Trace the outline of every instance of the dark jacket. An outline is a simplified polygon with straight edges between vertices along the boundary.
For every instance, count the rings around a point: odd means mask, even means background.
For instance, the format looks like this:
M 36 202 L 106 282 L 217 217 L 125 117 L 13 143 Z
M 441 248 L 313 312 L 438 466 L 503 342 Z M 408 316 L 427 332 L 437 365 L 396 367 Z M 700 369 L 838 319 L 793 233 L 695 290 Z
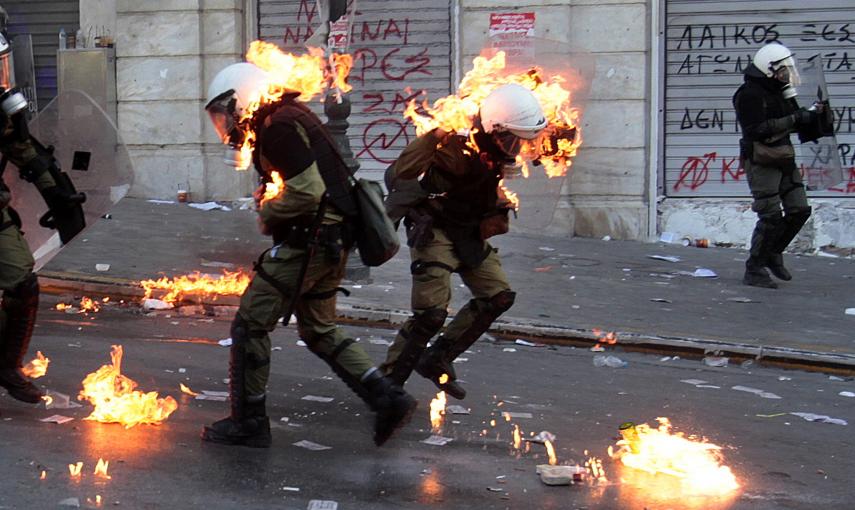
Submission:
M 733 103 L 743 136 L 743 140 L 750 142 L 760 142 L 770 145 L 790 144 L 789 134 L 796 131 L 796 113 L 798 106 L 794 99 L 784 99 L 781 82 L 773 78 L 767 77 L 752 64 L 744 72 L 744 82 L 733 96 Z

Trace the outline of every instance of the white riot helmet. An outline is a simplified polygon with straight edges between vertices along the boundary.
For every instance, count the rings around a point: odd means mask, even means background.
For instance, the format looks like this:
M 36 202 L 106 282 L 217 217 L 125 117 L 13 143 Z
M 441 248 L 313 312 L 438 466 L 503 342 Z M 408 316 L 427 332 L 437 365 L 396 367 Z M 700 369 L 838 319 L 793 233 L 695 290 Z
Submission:
M 508 155 L 513 157 L 519 154 L 522 144 L 522 140 L 530 140 L 535 138 L 546 128 L 548 123 L 538 100 L 530 90 L 518 84 L 505 84 L 494 89 L 483 101 L 480 108 L 480 120 L 485 132 L 492 134 L 499 148 Z
M 0 6 L 0 108 L 6 116 L 11 116 L 25 109 L 28 105 L 27 101 L 21 92 L 15 87 L 13 53 L 11 43 L 6 32 L 7 13 Z
M 795 86 L 800 85 L 800 80 L 794 59 L 794 55 L 788 48 L 781 44 L 775 43 L 768 43 L 757 51 L 753 59 L 754 66 L 767 77 L 776 79 L 784 84 L 784 96 L 787 98 L 795 97 L 796 92 Z

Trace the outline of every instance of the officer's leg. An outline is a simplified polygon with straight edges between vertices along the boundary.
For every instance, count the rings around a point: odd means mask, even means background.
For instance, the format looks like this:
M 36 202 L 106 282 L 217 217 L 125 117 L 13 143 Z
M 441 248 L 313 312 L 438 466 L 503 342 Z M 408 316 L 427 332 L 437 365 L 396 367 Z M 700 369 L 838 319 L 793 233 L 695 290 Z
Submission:
M 411 304 L 414 315 L 404 323 L 388 351 L 386 360 L 381 367 L 396 383 L 403 385 L 414 369 L 426 347 L 428 342 L 442 327 L 447 316 L 447 309 L 451 296 L 451 274 L 459 264 L 450 244 L 440 238 L 422 249 L 411 249 L 411 271 L 413 279 L 411 294 Z
M 268 447 L 271 442 L 269 420 L 266 414 L 266 390 L 270 368 L 271 346 L 268 332 L 273 330 L 289 301 L 299 270 L 300 252 L 281 249 L 276 257 L 266 253 L 259 269 L 241 298 L 240 306 L 231 328 L 232 345 L 230 352 L 230 385 L 231 415 L 205 428 L 202 439 L 213 442 L 256 447 Z M 261 270 L 269 279 L 261 277 Z
M 442 373 L 448 374 L 449 380 L 444 384 L 439 386 L 455 398 L 464 399 L 466 391 L 457 383 L 452 364 L 454 360 L 469 348 L 489 327 L 496 319 L 513 305 L 516 294 L 511 290 L 498 255 L 494 249 L 478 268 L 465 270 L 460 272 L 461 277 L 474 296 L 456 315 L 445 331 L 426 352 L 417 368 L 420 374 L 438 383 Z
M 743 281 L 746 285 L 769 288 L 777 288 L 777 284 L 772 281 L 766 269 L 772 252 L 774 243 L 783 220 L 781 210 L 780 185 L 782 178 L 781 169 L 756 165 L 746 160 L 745 164 L 749 185 L 753 198 L 752 209 L 759 217 L 752 234 L 750 249 Z
M 781 184 L 780 196 L 783 204 L 784 218 L 778 228 L 768 261 L 768 266 L 774 275 L 780 279 L 788 281 L 793 277 L 783 264 L 783 253 L 810 217 L 812 210 L 808 203 L 804 186 L 798 168 L 794 165 L 785 170 Z
M 374 431 L 374 441 L 379 446 L 386 442 L 394 432 L 408 424 L 418 403 L 400 387 L 382 374 L 361 346 L 352 339 L 346 337 L 334 323 L 337 289 L 342 277 L 346 261 L 342 260 L 338 265 L 327 264 L 310 267 L 307 279 L 311 286 L 301 297 L 297 305 L 297 318 L 299 333 L 311 351 L 324 360 L 341 379 L 376 412 Z
M 39 287 L 37 277 L 32 271 L 34 263 L 26 243 L 16 227 L 7 223 L 8 213 L 4 208 L 0 213 L 0 225 L 7 224 L 0 232 L 0 289 L 4 290 L 1 305 L 5 318 L 4 323 L 0 329 L 0 385 L 7 389 L 10 395 L 19 400 L 30 403 L 39 403 L 43 394 L 39 389 L 23 376 L 20 370 L 31 339 L 36 319 L 39 301 Z

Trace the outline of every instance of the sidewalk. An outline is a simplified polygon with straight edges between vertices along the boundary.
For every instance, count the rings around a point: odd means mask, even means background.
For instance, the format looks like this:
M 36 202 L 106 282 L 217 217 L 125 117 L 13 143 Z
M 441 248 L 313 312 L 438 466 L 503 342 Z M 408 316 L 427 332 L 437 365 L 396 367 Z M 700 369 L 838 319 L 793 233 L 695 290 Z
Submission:
M 845 309 L 855 307 L 855 260 L 812 256 L 786 256 L 795 279 L 774 290 L 752 288 L 741 284 L 745 250 L 573 238 L 569 239 L 511 233 L 495 240 L 510 280 L 518 295 L 515 306 L 494 325 L 493 334 L 591 344 L 594 328 L 617 332 L 619 345 L 638 349 L 699 354 L 706 350 L 721 350 L 735 357 L 760 357 L 768 360 L 855 370 L 855 316 L 845 314 Z M 38 274 L 46 291 L 77 291 L 139 295 L 136 280 L 178 275 L 199 271 L 216 274 L 224 267 L 248 268 L 270 241 L 257 233 L 253 211 L 201 211 L 184 204 L 161 204 L 126 198 L 111 212 L 112 219 L 102 220 L 72 242 Z M 399 324 L 409 315 L 409 256 L 405 246 L 390 263 L 370 270 L 373 283 L 349 284 L 352 296 L 339 298 L 339 313 L 346 319 Z M 452 313 L 470 298 L 456 277 Z M 690 276 L 698 267 L 713 270 L 718 278 L 703 278 Z M 652 259 L 649 255 L 678 256 L 678 263 Z M 110 264 L 109 272 L 97 272 L 94 264 Z

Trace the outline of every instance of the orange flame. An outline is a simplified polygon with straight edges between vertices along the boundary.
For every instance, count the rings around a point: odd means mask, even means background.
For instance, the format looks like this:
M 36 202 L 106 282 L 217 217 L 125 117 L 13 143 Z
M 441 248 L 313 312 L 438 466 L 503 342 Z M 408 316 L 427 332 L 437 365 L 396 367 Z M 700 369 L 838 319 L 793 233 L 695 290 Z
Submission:
M 87 400 L 94 405 L 95 409 L 86 419 L 107 423 L 119 423 L 129 428 L 139 424 L 159 424 L 178 408 L 177 402 L 170 396 L 159 398 L 156 391 L 145 393 L 135 390 L 137 383 L 131 379 L 121 374 L 121 364 L 123 353 L 122 345 L 113 345 L 111 354 L 112 364 L 102 366 L 95 372 L 88 374 L 82 383 L 83 389 L 77 398 Z
M 101 458 L 99 458 L 94 471 L 93 474 L 101 477 L 105 479 L 112 479 L 108 472 L 109 461 L 105 461 Z
M 181 392 L 191 396 L 196 396 L 200 394 L 192 390 L 188 387 L 186 386 L 182 383 L 180 383 L 180 388 Z
M 72 304 L 62 303 L 58 303 L 55 307 L 56 310 L 61 311 L 65 311 L 69 313 L 96 313 L 100 311 L 100 305 L 97 301 L 87 297 L 82 297 L 80 303 L 76 306 Z M 110 298 L 104 298 L 101 302 L 107 303 Z
M 646 424 L 640 424 L 620 430 L 623 437 L 616 445 L 618 449 L 609 448 L 609 455 L 626 466 L 654 475 L 660 473 L 678 478 L 687 494 L 710 496 L 724 495 L 736 490 L 740 486 L 730 468 L 722 464 L 723 460 L 720 447 L 700 439 L 685 436 L 681 433 L 671 433 L 671 424 L 668 418 L 658 417 L 659 427 L 654 429 Z
M 222 276 L 215 278 L 196 272 L 192 274 L 175 277 L 171 279 L 164 277 L 157 280 L 146 280 L 140 281 L 140 285 L 145 291 L 144 299 L 151 298 L 155 290 L 163 290 L 168 292 L 160 299 L 173 305 L 182 299 L 185 294 L 200 294 L 206 297 L 213 298 L 223 295 L 242 295 L 251 280 L 251 275 L 241 270 L 233 272 L 224 270 Z
M 618 340 L 617 334 L 614 332 L 603 332 L 600 328 L 595 328 L 591 331 L 597 338 L 597 343 L 594 348 L 601 348 L 603 343 L 609 345 L 615 345 Z
M 20 369 L 24 376 L 35 379 L 43 376 L 46 374 L 50 359 L 45 357 L 40 351 L 37 351 L 36 357 Z
M 45 470 L 42 470 L 40 476 L 40 480 L 45 480 L 47 475 Z
M 270 175 L 272 181 L 265 183 L 265 191 L 259 202 L 259 208 L 268 201 L 281 195 L 285 190 L 286 185 L 282 177 L 278 171 L 272 171 Z
M 75 464 L 69 464 L 68 467 L 71 477 L 75 479 L 79 479 L 80 478 L 83 465 L 83 461 L 80 461 Z
M 447 399 L 444 391 L 440 391 L 430 403 L 430 419 L 432 427 L 432 430 L 435 434 L 440 432 L 443 424 Z
M 557 465 L 557 457 L 555 453 L 554 447 L 551 441 L 547 439 L 547 440 L 543 441 L 547 451 L 549 461 L 549 465 Z
M 513 445 L 515 449 L 519 449 L 521 447 L 522 443 L 521 431 L 518 425 L 514 424 L 513 437 Z
M 412 121 L 419 136 L 438 127 L 450 133 L 470 133 L 469 145 L 475 148 L 472 130 L 482 102 L 498 86 L 513 83 L 529 88 L 538 100 L 550 125 L 537 139 L 524 141 L 518 162 L 523 165 L 523 176 L 527 177 L 530 170 L 529 162 L 540 159 L 547 177 L 556 177 L 565 175 L 581 141 L 579 125 L 581 117 L 581 109 L 571 106 L 571 92 L 563 86 L 568 80 L 560 75 L 545 77 L 540 69 L 534 68 L 526 72 L 514 72 L 505 69 L 505 53 L 500 51 L 492 58 L 479 56 L 474 59 L 473 68 L 462 79 L 456 93 L 436 100 L 431 106 L 426 100 L 419 104 L 414 100 L 410 101 L 403 116 Z
M 608 482 L 605 471 L 602 465 L 602 460 L 594 456 L 590 456 L 586 449 L 583 454 L 589 457 L 585 462 L 585 466 L 588 471 L 590 481 L 597 483 L 604 483 Z
M 259 67 L 268 73 L 269 80 L 250 97 L 240 122 L 244 125 L 245 139 L 240 149 L 242 161 L 251 161 L 251 154 L 255 143 L 256 135 L 249 122 L 258 110 L 264 105 L 276 102 L 289 93 L 299 93 L 298 100 L 306 102 L 332 87 L 347 93 L 352 87 L 345 82 L 354 60 L 350 54 L 333 54 L 327 62 L 323 50 L 318 48 L 308 48 L 308 53 L 299 55 L 284 52 L 274 44 L 258 40 L 252 42 L 246 54 L 247 61 Z

